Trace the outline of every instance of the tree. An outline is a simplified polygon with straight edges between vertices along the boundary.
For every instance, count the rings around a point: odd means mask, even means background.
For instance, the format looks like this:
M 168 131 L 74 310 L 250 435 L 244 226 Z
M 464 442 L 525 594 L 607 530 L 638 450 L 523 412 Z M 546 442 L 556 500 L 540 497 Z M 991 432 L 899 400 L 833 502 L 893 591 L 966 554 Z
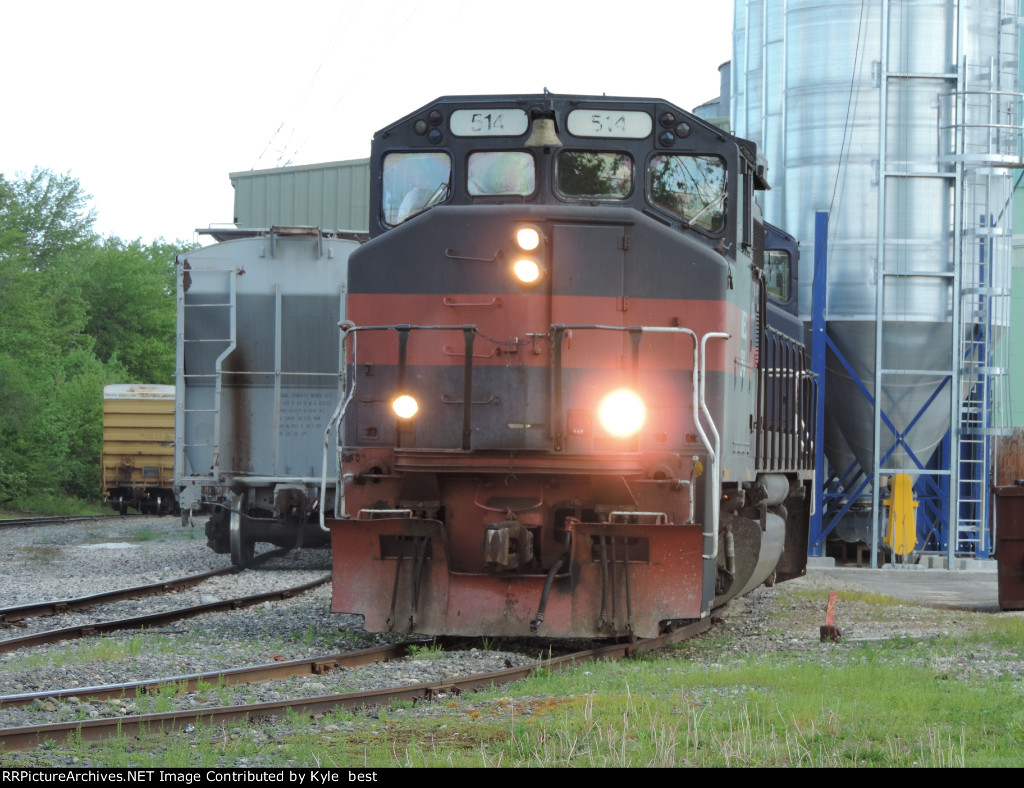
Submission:
M 84 330 L 95 342 L 94 353 L 103 363 L 119 363 L 127 372 L 129 382 L 170 384 L 174 382 L 176 306 L 174 258 L 180 252 L 193 247 L 182 243 L 169 244 L 160 240 L 146 246 L 139 241 L 126 242 L 116 238 L 109 238 L 92 248 L 80 267 L 78 285 L 86 305 L 87 320 Z
M 35 266 L 41 270 L 60 263 L 68 252 L 88 244 L 96 238 L 93 228 L 96 213 L 87 207 L 91 196 L 83 191 L 78 181 L 69 174 L 55 174 L 48 170 L 36 168 L 29 177 L 8 182 L 0 175 L 4 188 L 0 192 L 0 226 L 16 231 L 21 237 L 21 242 Z
M 93 230 L 94 213 L 88 206 L 89 198 L 75 178 L 36 168 L 30 176 L 9 180 L 0 175 L 0 504 L 38 494 L 99 495 L 103 386 L 108 383 L 173 381 L 175 349 L 175 286 L 173 256 L 187 244 L 126 242 L 116 238 L 101 239 Z

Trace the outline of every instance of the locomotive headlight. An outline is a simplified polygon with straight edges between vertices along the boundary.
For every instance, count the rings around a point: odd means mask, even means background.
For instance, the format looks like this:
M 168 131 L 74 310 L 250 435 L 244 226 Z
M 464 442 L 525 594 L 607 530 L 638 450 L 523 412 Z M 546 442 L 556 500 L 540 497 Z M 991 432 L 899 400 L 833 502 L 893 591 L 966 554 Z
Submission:
M 542 271 L 540 266 L 535 260 L 528 258 L 521 258 L 514 263 L 513 267 L 513 271 L 517 279 L 524 284 L 535 284 L 541 277 Z
M 392 403 L 393 410 L 399 418 L 407 420 L 415 416 L 419 408 L 417 400 L 412 396 L 403 394 L 395 398 Z
M 541 236 L 539 231 L 533 227 L 526 226 L 518 229 L 515 234 L 515 240 L 520 249 L 528 252 L 536 250 L 539 246 L 541 241 Z
M 642 400 L 635 392 L 625 389 L 620 389 L 606 396 L 601 402 L 598 409 L 599 421 L 606 430 L 617 437 L 627 437 L 638 432 L 644 424 L 646 416 L 646 409 Z

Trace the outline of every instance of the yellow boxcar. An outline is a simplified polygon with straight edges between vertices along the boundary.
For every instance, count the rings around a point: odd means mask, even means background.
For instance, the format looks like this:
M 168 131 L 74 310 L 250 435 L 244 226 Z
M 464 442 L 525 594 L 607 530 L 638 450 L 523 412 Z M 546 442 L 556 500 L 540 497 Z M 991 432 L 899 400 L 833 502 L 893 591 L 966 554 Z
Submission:
M 166 385 L 121 384 L 105 386 L 104 391 L 104 424 L 101 460 L 102 488 L 113 509 L 124 515 L 130 507 L 144 513 L 163 514 L 173 512 L 176 506 L 173 490 L 174 464 L 175 387 Z

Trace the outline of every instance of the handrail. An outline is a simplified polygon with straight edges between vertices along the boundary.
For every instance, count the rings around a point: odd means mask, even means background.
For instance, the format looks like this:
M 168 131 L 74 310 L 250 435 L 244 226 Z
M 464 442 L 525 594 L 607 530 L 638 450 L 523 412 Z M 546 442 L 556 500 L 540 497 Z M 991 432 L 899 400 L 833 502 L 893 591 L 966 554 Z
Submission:
M 729 339 L 731 335 L 723 332 L 710 332 L 701 338 L 700 369 L 700 410 L 708 421 L 711 430 L 714 437 L 714 451 L 710 453 L 712 469 L 712 482 L 714 486 L 712 494 L 712 532 L 711 536 L 712 552 L 703 556 L 705 560 L 717 560 L 718 550 L 719 521 L 721 500 L 721 481 L 718 466 L 720 447 L 720 436 L 709 411 L 707 407 L 705 392 L 707 354 L 706 347 L 708 339 Z
M 705 380 L 707 373 L 706 345 L 709 339 L 729 339 L 731 334 L 719 332 L 708 333 L 701 338 L 692 329 L 680 327 L 642 326 L 616 326 L 596 324 L 576 325 L 552 324 L 548 333 L 556 358 L 554 373 L 559 377 L 561 370 L 559 347 L 566 332 L 578 330 L 604 330 L 630 333 L 633 337 L 634 377 L 638 366 L 639 341 L 643 334 L 686 334 L 693 340 L 692 401 L 694 424 L 701 442 L 710 459 L 715 488 L 712 523 L 705 523 L 703 536 L 711 542 L 711 551 L 703 556 L 710 561 L 718 556 L 718 518 L 720 506 L 721 482 L 718 470 L 721 438 L 706 402 Z M 343 363 L 347 369 L 349 365 L 346 339 L 352 335 L 352 368 L 358 367 L 356 333 L 368 331 L 395 331 L 405 338 L 414 330 L 463 331 L 466 344 L 466 355 L 464 389 L 471 394 L 472 350 L 473 338 L 480 333 L 476 325 L 394 325 L 356 326 L 346 321 L 338 325 L 342 332 Z M 346 412 L 355 395 L 356 381 L 354 375 L 325 430 L 321 495 L 321 501 L 326 488 L 327 454 L 332 431 L 340 428 Z M 335 497 L 335 518 L 344 517 L 344 482 L 339 446 L 337 491 Z M 468 424 L 471 396 L 465 396 L 463 405 L 466 410 L 463 425 L 463 449 L 471 448 L 466 441 L 469 431 Z M 323 505 L 320 509 L 320 528 L 327 532 Z M 404 353 L 400 353 L 399 379 L 404 378 Z M 691 483 L 690 487 L 691 523 L 693 519 L 693 488 Z M 704 422 L 708 425 L 712 438 L 708 436 Z M 560 394 L 556 379 L 556 397 Z
M 351 385 L 346 385 L 347 395 L 340 400 L 329 422 L 325 432 L 320 495 L 319 518 L 319 526 L 322 531 L 329 532 L 325 520 L 325 499 L 327 484 L 328 450 L 332 430 L 343 421 L 345 413 L 355 394 L 356 382 L 356 376 L 352 375 Z M 337 460 L 338 479 L 336 481 L 334 514 L 336 519 L 344 513 L 344 487 L 341 469 L 341 456 Z M 347 369 L 347 354 L 345 342 L 349 332 L 347 327 L 352 325 L 344 322 L 338 325 L 342 331 L 341 338 L 342 370 Z M 353 360 L 355 357 L 355 350 L 353 346 Z
M 342 360 L 342 368 L 346 371 L 348 367 L 347 338 L 352 335 L 352 365 L 354 369 L 357 364 L 356 333 L 362 331 L 379 331 L 394 330 L 407 337 L 409 332 L 414 329 L 441 330 L 462 330 L 467 333 L 476 331 L 476 326 L 423 326 L 401 325 L 377 326 L 356 326 L 347 320 L 339 323 Z M 324 532 L 329 532 L 325 522 L 324 503 L 327 484 L 328 453 L 331 434 L 335 429 L 340 430 L 345 414 L 355 395 L 357 379 L 354 374 L 350 383 L 346 380 L 346 394 L 339 402 L 325 430 L 322 464 L 319 516 L 319 526 Z M 337 520 L 345 515 L 345 503 L 344 480 L 342 472 L 341 443 L 339 434 L 337 465 L 338 476 L 336 483 L 334 515 Z M 404 375 L 404 358 L 400 371 L 400 380 Z M 471 343 L 467 337 L 467 347 L 471 354 Z M 471 404 L 467 399 L 466 410 Z M 471 366 L 471 362 L 467 360 L 467 367 Z

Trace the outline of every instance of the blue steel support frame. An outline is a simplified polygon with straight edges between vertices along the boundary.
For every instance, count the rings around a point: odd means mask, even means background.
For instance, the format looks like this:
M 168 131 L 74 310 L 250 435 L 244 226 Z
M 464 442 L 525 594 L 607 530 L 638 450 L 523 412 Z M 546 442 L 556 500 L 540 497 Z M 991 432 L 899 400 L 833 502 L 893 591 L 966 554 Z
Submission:
M 814 496 L 809 533 L 808 554 L 812 557 L 822 557 L 825 536 L 822 532 L 823 504 L 823 491 L 825 483 L 824 439 L 824 417 L 826 349 L 827 339 L 825 321 L 827 301 L 826 275 L 827 271 L 828 212 L 820 211 L 815 214 L 814 272 L 812 295 L 812 350 L 811 367 L 818 380 L 815 433 L 815 471 Z

